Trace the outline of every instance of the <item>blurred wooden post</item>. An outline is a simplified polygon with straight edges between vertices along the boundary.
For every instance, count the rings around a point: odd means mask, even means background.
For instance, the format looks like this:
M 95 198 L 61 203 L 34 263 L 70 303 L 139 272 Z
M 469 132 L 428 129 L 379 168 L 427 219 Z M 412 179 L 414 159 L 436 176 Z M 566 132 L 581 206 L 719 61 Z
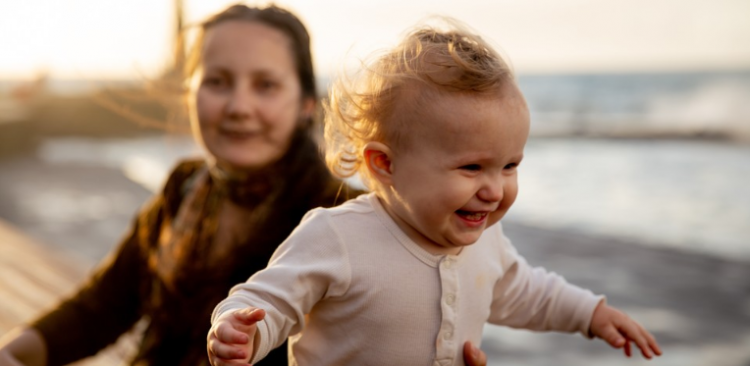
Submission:
M 172 72 L 174 72 L 178 75 L 182 75 L 186 58 L 185 49 L 184 24 L 184 4 L 183 0 L 174 0 L 175 12 L 175 20 L 176 26 L 174 38 L 174 58 L 172 68 Z

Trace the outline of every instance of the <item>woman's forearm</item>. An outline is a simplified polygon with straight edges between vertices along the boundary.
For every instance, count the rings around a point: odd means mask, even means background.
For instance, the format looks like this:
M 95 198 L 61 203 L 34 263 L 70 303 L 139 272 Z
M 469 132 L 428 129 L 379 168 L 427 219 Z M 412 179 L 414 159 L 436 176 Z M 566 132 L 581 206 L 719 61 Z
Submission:
M 40 332 L 33 328 L 27 327 L 19 327 L 0 337 L 0 366 L 13 365 L 21 364 L 27 366 L 46 366 L 47 362 L 47 351 L 45 342 Z

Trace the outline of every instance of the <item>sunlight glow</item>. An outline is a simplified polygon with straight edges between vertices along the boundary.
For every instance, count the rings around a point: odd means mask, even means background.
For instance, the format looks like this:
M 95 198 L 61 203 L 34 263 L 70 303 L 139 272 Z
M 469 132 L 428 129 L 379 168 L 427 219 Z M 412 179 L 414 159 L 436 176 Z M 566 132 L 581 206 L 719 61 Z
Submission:
M 291 9 L 301 16 L 311 30 L 318 71 L 323 75 L 331 74 L 346 58 L 361 58 L 371 51 L 391 45 L 404 30 L 427 15 L 438 14 L 453 16 L 467 23 L 505 50 L 519 72 L 646 71 L 722 69 L 750 68 L 750 23 L 746 20 L 750 11 L 750 2 L 743 0 L 667 0 L 656 2 L 644 0 L 558 0 L 500 1 L 474 0 L 461 1 L 385 0 L 364 2 L 343 0 L 280 0 L 275 3 Z M 155 74 L 168 63 L 173 24 L 172 1 L 133 0 L 126 2 L 110 0 L 29 0 L 3 3 L 0 7 L 0 78 L 29 77 L 44 69 L 57 77 L 120 78 Z M 196 22 L 234 2 L 222 0 L 186 0 L 187 22 Z

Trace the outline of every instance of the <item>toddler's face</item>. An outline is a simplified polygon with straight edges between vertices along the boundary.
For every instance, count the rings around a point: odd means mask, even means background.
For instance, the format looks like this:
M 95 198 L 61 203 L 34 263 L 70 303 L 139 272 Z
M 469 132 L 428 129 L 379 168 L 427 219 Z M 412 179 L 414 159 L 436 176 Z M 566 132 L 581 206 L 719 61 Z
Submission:
M 386 208 L 400 226 L 413 240 L 433 253 L 455 254 L 464 246 L 472 244 L 478 240 L 484 229 L 498 222 L 513 204 L 518 192 L 517 167 L 521 161 L 529 130 L 529 114 L 520 93 L 514 85 L 508 85 L 497 97 L 489 98 L 466 95 L 440 95 L 431 102 L 431 107 L 419 113 L 420 121 L 410 134 L 407 148 L 400 153 L 395 152 L 391 160 L 393 201 Z

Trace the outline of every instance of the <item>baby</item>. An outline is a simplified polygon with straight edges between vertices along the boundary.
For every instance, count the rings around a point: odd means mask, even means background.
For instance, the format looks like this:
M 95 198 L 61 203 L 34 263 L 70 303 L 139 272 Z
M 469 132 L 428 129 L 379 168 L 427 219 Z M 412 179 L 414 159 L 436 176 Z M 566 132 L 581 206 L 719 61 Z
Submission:
M 535 330 L 579 332 L 586 337 L 599 337 L 630 355 L 633 341 L 647 359 L 662 353 L 652 335 L 629 317 L 606 304 L 603 297 L 567 283 L 561 276 L 530 266 L 505 237 L 499 222 L 511 207 L 518 193 L 517 176 L 529 130 L 529 112 L 509 66 L 484 40 L 451 21 L 447 31 L 424 27 L 409 34 L 398 47 L 383 55 L 352 80 L 344 79 L 332 88 L 326 116 L 327 161 L 332 172 L 341 178 L 359 174 L 372 192 L 335 208 L 311 210 L 275 253 L 267 268 L 231 290 L 230 296 L 215 308 L 208 340 L 208 352 L 214 365 L 257 362 L 290 336 L 290 363 L 296 365 L 463 365 L 463 342 L 480 343 L 484 323 Z

